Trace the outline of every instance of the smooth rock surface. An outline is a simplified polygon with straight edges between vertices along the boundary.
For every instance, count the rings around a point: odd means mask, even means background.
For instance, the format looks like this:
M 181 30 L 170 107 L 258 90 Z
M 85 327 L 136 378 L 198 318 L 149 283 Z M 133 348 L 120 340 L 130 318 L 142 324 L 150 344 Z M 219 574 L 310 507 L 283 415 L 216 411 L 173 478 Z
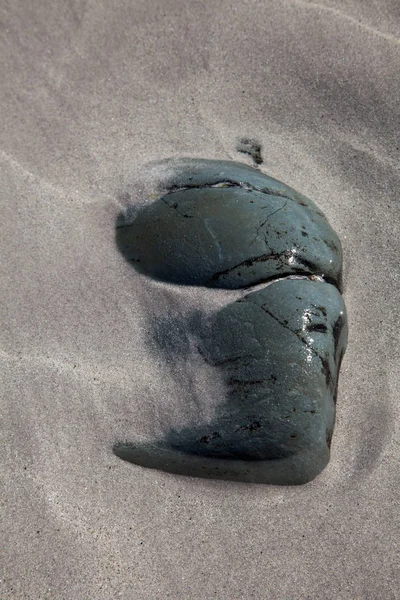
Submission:
M 116 231 L 117 245 L 124 256 L 138 271 L 155 278 L 174 283 L 235 289 L 252 285 L 288 274 L 311 274 L 323 276 L 337 285 L 341 280 L 342 253 L 339 239 L 315 204 L 286 185 L 242 164 L 224 161 L 200 160 L 188 165 L 185 172 L 176 176 L 169 185 L 171 192 L 138 211 L 131 222 L 120 217 Z
M 139 464 L 182 474 L 260 483 L 289 484 L 306 483 L 315 477 L 329 461 L 329 447 L 333 432 L 338 374 L 347 339 L 347 322 L 343 301 L 337 288 L 327 282 L 341 286 L 342 254 L 340 241 L 323 214 L 313 202 L 286 185 L 244 164 L 225 161 L 187 160 L 171 162 L 172 174 L 164 183 L 167 193 L 139 209 L 122 211 L 117 220 L 116 240 L 119 251 L 139 273 L 173 284 L 234 290 L 258 285 L 267 286 L 237 300 L 214 312 L 203 330 L 200 324 L 207 321 L 201 308 L 187 325 L 195 336 L 198 351 L 206 362 L 218 370 L 224 386 L 221 397 L 215 399 L 215 413 L 211 421 L 192 423 L 184 428 L 166 431 L 163 439 L 144 444 L 117 442 L 113 451 L 123 459 Z M 171 353 L 172 343 L 164 342 L 163 352 Z M 154 323 L 155 339 L 160 336 Z M 165 331 L 164 340 L 173 337 Z
M 334 285 L 306 279 L 283 279 L 226 306 L 200 327 L 199 350 L 206 361 L 220 371 L 226 386 L 226 399 L 222 399 L 211 422 L 202 423 L 166 433 L 165 439 L 148 444 L 119 444 L 113 448 L 118 456 L 135 463 L 176 473 L 257 483 L 296 484 L 310 482 L 329 462 L 329 448 L 333 431 L 339 369 L 347 341 L 347 321 L 343 299 Z M 197 327 L 202 315 L 195 315 Z

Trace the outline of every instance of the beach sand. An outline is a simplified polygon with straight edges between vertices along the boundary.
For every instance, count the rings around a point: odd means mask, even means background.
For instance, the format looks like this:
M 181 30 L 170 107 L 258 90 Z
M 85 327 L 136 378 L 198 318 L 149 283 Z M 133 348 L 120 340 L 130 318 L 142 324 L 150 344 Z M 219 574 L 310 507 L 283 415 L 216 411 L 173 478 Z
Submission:
M 218 0 L 214 2 L 173 0 L 72 0 L 60 2 L 2 1 L 1 63 L 2 67 L 1 303 L 1 500 L 0 599 L 5 600 L 317 600 L 389 600 L 400 598 L 399 355 L 400 242 L 399 101 L 400 6 L 397 0 L 320 0 Z M 200 302 L 197 290 L 188 289 L 187 295 L 135 273 L 115 248 L 115 220 L 122 207 L 147 201 L 161 173 L 157 161 L 169 158 L 198 157 L 251 162 L 234 149 L 240 136 L 256 137 L 263 146 L 263 171 L 315 200 L 339 235 L 344 249 L 344 293 L 349 319 L 349 344 L 342 367 L 330 465 L 313 481 L 305 486 L 283 487 L 195 479 L 143 468 L 118 459 L 111 451 L 115 440 L 149 438 L 167 425 L 182 424 L 199 408 L 207 414 L 207 376 L 190 366 L 170 363 L 155 353 L 148 342 L 149 323 L 160 313 L 177 323 L 185 306 Z

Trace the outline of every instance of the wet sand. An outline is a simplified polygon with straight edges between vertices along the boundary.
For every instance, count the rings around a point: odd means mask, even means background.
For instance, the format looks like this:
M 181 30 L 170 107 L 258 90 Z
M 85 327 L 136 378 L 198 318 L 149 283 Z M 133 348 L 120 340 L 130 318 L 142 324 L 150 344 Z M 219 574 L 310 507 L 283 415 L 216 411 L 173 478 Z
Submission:
M 0 598 L 6 600 L 165 600 L 333 600 L 389 600 L 400 598 L 399 554 L 400 516 L 399 314 L 400 278 L 399 69 L 400 10 L 397 1 L 328 1 L 141 1 L 30 3 L 19 0 L 2 4 L 2 182 L 1 199 L 2 289 L 1 500 Z M 341 371 L 331 461 L 321 475 L 305 486 L 284 487 L 201 480 L 150 470 L 121 461 L 111 451 L 118 439 L 148 439 L 167 426 L 185 424 L 198 409 L 206 416 L 212 394 L 206 373 L 191 364 L 171 363 L 154 351 L 148 341 L 149 324 L 160 315 L 176 326 L 184 309 L 212 298 L 151 281 L 133 271 L 115 247 L 115 221 L 122 207 L 148 201 L 162 172 L 156 162 L 166 158 L 197 157 L 252 162 L 235 150 L 238 137 L 257 137 L 263 148 L 262 171 L 285 182 L 317 202 L 340 237 L 344 248 L 344 296 L 349 316 L 349 343 Z

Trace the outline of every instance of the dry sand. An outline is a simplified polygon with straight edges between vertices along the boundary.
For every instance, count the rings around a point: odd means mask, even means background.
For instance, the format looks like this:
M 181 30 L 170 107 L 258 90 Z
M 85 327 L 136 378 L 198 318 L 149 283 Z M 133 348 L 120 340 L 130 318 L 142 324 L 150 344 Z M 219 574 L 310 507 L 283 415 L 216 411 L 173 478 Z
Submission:
M 2 0 L 2 127 L 1 242 L 2 246 L 1 409 L 1 600 L 252 600 L 389 600 L 400 598 L 399 437 L 400 214 L 399 193 L 400 3 L 396 0 L 209 0 L 85 0 L 55 1 Z M 138 276 L 117 252 L 114 241 L 115 218 L 123 204 L 145 200 L 151 182 L 144 167 L 150 161 L 181 156 L 245 160 L 234 150 L 238 136 L 255 136 L 262 142 L 265 161 L 262 170 L 303 192 L 319 204 L 342 239 L 345 255 L 345 295 L 349 316 L 350 340 L 342 369 L 331 463 L 317 479 L 302 487 L 280 487 L 197 480 L 141 468 L 117 459 L 110 450 L 115 439 L 148 436 L 167 420 L 178 423 L 201 401 L 201 382 L 191 387 L 180 365 L 168 365 L 150 351 L 145 336 L 154 313 L 179 316 L 179 304 L 173 291 Z

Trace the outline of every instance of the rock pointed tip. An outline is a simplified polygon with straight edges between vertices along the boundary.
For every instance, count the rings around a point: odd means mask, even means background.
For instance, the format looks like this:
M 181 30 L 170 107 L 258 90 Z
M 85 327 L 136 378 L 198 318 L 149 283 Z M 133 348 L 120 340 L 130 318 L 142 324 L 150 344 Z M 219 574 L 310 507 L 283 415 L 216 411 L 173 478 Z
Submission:
M 136 445 L 127 443 L 118 442 L 113 445 L 112 451 L 115 455 L 124 460 L 132 460 L 136 453 L 137 449 Z
M 163 450 L 156 444 L 140 443 L 118 442 L 113 445 L 113 453 L 120 458 L 124 460 L 144 467 L 160 469 L 165 469 L 165 459 Z

